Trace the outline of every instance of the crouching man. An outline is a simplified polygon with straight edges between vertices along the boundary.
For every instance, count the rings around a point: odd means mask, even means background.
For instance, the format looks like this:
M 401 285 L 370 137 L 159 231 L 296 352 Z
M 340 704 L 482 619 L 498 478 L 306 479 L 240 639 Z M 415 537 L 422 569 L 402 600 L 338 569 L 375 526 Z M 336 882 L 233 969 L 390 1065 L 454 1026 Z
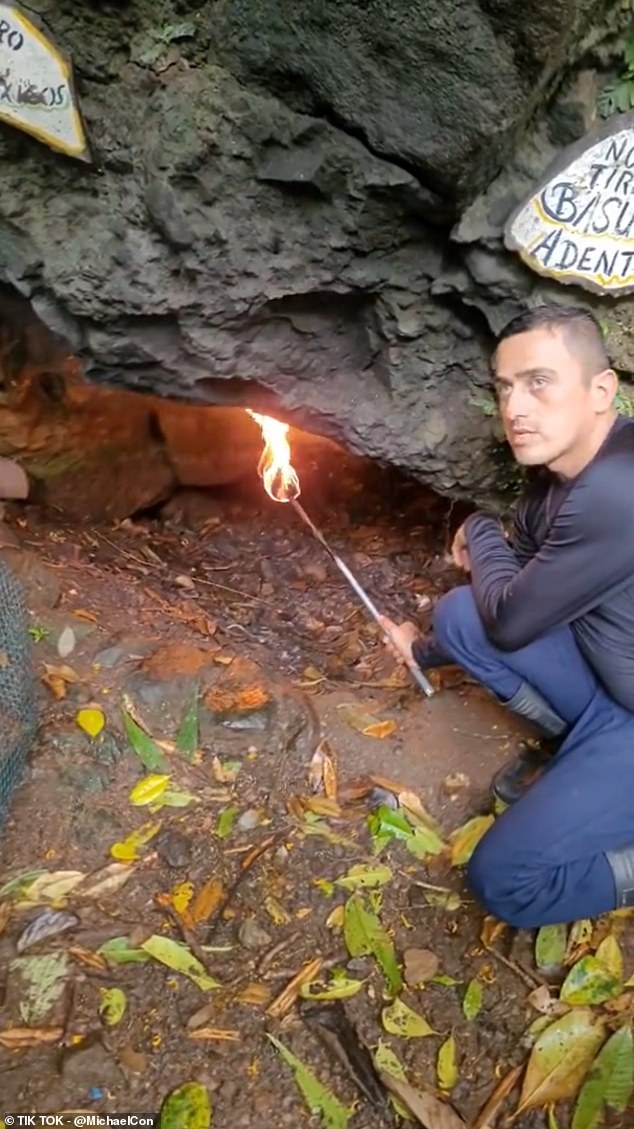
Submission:
M 470 886 L 490 913 L 516 927 L 529 928 L 586 918 L 634 904 L 634 419 L 620 418 L 615 409 L 617 377 L 610 368 L 597 321 L 585 309 L 540 307 L 515 318 L 500 335 L 493 359 L 495 385 L 506 436 L 518 463 L 535 471 L 518 505 L 510 541 L 496 518 L 479 511 L 469 516 L 454 538 L 453 561 L 470 576 L 470 583 L 446 594 L 435 607 L 432 632 L 424 638 L 413 623 L 391 624 L 400 660 L 424 669 L 455 662 L 486 686 L 506 708 L 531 721 L 551 747 L 523 755 L 496 775 L 493 791 L 510 805 L 480 842 L 469 865 Z

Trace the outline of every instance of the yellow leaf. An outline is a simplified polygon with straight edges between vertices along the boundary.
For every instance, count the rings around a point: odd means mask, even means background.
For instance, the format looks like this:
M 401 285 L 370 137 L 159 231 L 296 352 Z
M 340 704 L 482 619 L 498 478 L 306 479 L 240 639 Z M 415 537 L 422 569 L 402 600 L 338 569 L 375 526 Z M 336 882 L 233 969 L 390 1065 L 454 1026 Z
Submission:
M 76 716 L 76 721 L 80 728 L 92 738 L 97 737 L 104 727 L 105 723 L 105 718 L 102 710 L 96 706 L 91 706 L 80 709 Z
M 124 1015 L 127 1007 L 127 997 L 124 991 L 117 987 L 107 989 L 101 988 L 101 1002 L 99 1008 L 99 1013 L 107 1026 L 115 1026 L 120 1022 Z
M 450 837 L 451 851 L 451 865 L 456 866 L 461 866 L 467 863 L 480 840 L 493 824 L 495 819 L 493 815 L 474 817 L 463 826 L 454 831 Z
M 179 884 L 172 889 L 169 896 L 171 903 L 178 914 L 182 916 L 187 909 L 193 897 L 194 891 L 193 883 L 187 881 Z
M 549 1025 L 541 1034 L 534 1045 L 526 1070 L 519 1105 L 514 1117 L 528 1109 L 540 1107 L 570 1098 L 576 1093 L 590 1066 L 604 1038 L 605 1031 L 601 1022 L 589 1008 L 576 1008 Z
M 449 1036 L 443 1043 L 439 1049 L 437 1061 L 437 1071 L 438 1081 L 440 1089 L 448 1092 L 452 1090 L 458 1079 L 458 1070 L 456 1058 L 456 1046 L 454 1036 Z
M 132 861 L 138 859 L 140 849 L 148 843 L 158 832 L 161 825 L 159 821 L 145 823 L 123 841 L 113 844 L 110 850 L 110 854 L 115 858 L 121 861 Z
M 264 903 L 266 911 L 273 922 L 277 925 L 283 925 L 288 923 L 291 919 L 289 914 L 275 897 L 271 896 L 267 896 Z
M 624 966 L 623 955 L 619 946 L 618 942 L 614 936 L 610 934 L 601 942 L 596 951 L 596 958 L 607 970 L 614 977 L 621 983 L 624 975 Z
M 166 774 L 148 774 L 134 786 L 129 795 L 130 802 L 135 806 L 144 806 L 155 802 L 163 793 L 166 789 L 170 780 L 170 776 Z
M 345 906 L 342 904 L 335 907 L 328 916 L 325 923 L 328 929 L 342 928 L 344 922 L 345 912 Z
M 384 1028 L 388 1033 L 408 1038 L 423 1037 L 436 1034 L 425 1018 L 412 1009 L 397 997 L 391 1006 L 384 1008 L 382 1012 L 382 1020 Z
M 364 735 L 381 739 L 387 736 L 397 728 L 396 721 L 381 721 L 370 713 L 360 708 L 355 703 L 341 703 L 337 707 L 343 720 L 353 728 Z

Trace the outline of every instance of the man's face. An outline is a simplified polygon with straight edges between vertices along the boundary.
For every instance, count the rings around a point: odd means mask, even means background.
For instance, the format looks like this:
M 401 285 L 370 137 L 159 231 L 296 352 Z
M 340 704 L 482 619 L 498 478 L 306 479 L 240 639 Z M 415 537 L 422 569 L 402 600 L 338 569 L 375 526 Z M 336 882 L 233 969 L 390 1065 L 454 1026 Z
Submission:
M 581 356 L 571 349 L 565 332 L 558 328 L 544 327 L 516 335 L 502 341 L 498 347 L 495 359 L 496 385 L 501 416 L 508 441 L 518 462 L 526 466 L 545 465 L 555 470 L 568 461 L 575 462 L 575 451 L 584 449 L 595 432 L 598 416 L 609 410 L 610 400 L 590 378 Z

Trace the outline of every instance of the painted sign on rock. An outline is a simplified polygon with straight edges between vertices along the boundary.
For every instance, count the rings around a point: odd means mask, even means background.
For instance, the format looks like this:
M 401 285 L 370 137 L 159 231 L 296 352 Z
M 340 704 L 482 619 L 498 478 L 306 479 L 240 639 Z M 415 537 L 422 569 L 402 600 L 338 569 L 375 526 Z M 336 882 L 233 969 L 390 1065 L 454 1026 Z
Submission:
M 622 294 L 634 289 L 634 113 L 621 114 L 567 150 L 548 171 L 542 184 L 512 215 L 506 225 L 505 240 L 507 247 L 517 251 L 531 269 L 567 284 L 576 284 L 596 292 L 607 294 Z
M 54 43 L 14 5 L 0 2 L 0 119 L 34 136 L 52 148 L 87 162 L 91 159 L 72 80 L 71 65 Z

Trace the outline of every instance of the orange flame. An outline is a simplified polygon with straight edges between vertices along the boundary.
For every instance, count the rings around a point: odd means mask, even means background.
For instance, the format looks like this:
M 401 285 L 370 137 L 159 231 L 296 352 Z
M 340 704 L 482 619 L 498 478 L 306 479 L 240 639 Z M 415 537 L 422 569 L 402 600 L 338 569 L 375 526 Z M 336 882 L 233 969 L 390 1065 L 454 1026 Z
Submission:
M 272 499 L 279 502 L 289 502 L 300 496 L 300 484 L 298 476 L 290 461 L 291 454 L 287 436 L 289 425 L 270 417 L 262 415 L 247 409 L 248 414 L 260 425 L 265 445 L 258 466 L 258 472 L 262 478 L 265 489 Z

